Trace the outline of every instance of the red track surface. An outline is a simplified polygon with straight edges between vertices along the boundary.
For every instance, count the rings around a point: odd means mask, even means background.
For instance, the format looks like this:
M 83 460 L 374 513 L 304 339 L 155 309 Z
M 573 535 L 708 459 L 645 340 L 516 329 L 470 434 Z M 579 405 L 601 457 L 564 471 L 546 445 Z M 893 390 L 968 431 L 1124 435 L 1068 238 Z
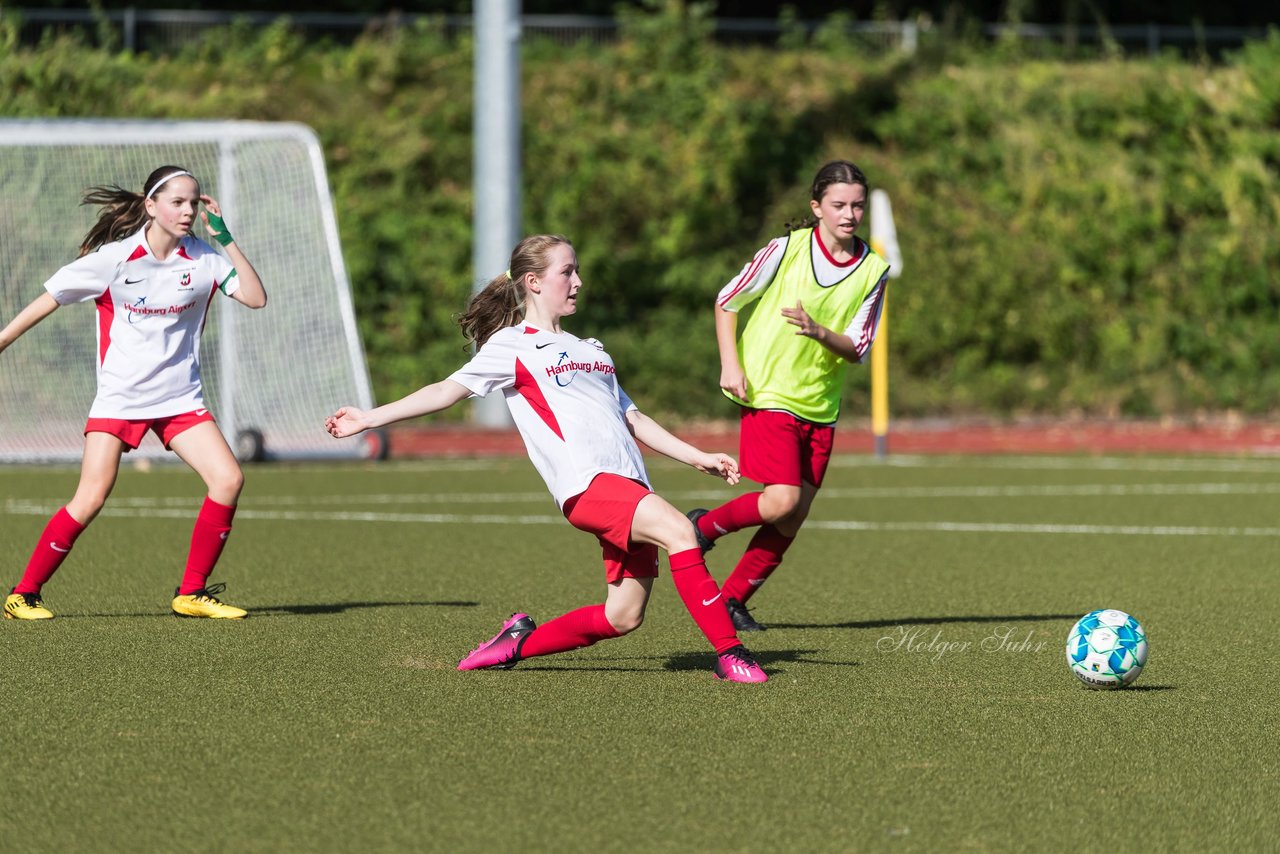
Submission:
M 892 426 L 888 439 L 889 453 L 910 454 L 999 454 L 1003 453 L 1086 454 L 1134 453 L 1175 454 L 1280 455 L 1280 423 L 1223 418 L 1211 421 L 1112 422 L 1102 421 L 1004 423 L 900 422 Z M 389 430 L 391 458 L 503 456 L 524 454 L 522 441 L 514 430 L 495 430 L 462 425 L 443 427 L 400 427 Z M 683 438 L 707 450 L 737 451 L 736 423 L 674 430 Z M 874 436 L 865 423 L 854 422 L 837 429 L 835 450 L 839 453 L 874 453 Z

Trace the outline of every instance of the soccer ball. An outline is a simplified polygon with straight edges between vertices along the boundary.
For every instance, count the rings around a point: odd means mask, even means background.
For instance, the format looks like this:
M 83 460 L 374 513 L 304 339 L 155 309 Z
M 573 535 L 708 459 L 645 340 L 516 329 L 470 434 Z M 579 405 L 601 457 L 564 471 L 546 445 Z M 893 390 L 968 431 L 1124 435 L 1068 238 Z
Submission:
M 1109 689 L 1125 687 L 1137 679 L 1147 661 L 1148 647 L 1145 631 L 1139 622 L 1127 613 L 1113 609 L 1094 610 L 1078 620 L 1071 629 L 1066 646 L 1066 658 L 1071 671 L 1086 685 L 1092 688 Z

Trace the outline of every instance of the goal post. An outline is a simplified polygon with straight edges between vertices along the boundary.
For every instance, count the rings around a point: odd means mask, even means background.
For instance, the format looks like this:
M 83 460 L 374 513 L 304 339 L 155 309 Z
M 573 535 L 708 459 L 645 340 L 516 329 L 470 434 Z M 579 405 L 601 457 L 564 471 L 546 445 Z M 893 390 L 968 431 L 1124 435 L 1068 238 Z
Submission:
M 241 459 L 293 459 L 382 456 L 386 448 L 381 434 L 362 442 L 336 442 L 323 430 L 323 418 L 340 404 L 374 405 L 369 377 L 359 335 L 321 148 L 315 133 L 303 124 L 233 121 L 65 120 L 0 120 L 0 324 L 6 323 L 41 292 L 42 283 L 77 256 L 79 244 L 101 209 L 78 204 L 86 187 L 113 183 L 135 191 L 154 168 L 169 164 L 186 167 L 200 180 L 203 191 L 218 200 L 228 224 L 268 289 L 269 306 L 257 313 L 224 298 L 214 299 L 202 340 L 200 363 L 206 401 Z M 0 355 L 0 462 L 78 461 L 83 447 L 82 431 L 95 391 L 95 313 L 91 305 L 76 304 L 60 309 Z M 150 434 L 133 456 L 158 457 L 166 452 Z M 207 240 L 202 225 L 194 233 Z

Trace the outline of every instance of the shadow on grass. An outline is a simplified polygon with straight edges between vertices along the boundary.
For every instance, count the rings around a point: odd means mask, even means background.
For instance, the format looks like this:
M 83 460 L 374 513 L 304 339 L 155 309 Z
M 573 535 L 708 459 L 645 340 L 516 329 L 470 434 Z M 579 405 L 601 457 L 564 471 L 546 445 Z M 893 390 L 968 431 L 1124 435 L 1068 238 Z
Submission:
M 476 607 L 481 603 L 474 601 L 381 601 L 377 602 L 347 602 L 323 604 L 270 605 L 253 608 L 250 616 L 301 615 L 335 614 L 360 609 L 398 607 Z
M 270 605 L 249 607 L 249 618 L 296 615 L 311 615 L 336 614 L 358 609 L 404 607 L 476 607 L 480 603 L 473 601 L 383 601 L 379 602 L 351 602 L 286 605 Z M 59 620 L 115 618 L 137 618 L 158 617 L 167 619 L 176 618 L 175 614 L 167 610 L 158 609 L 147 613 L 103 613 L 58 615 Z
M 807 629 L 836 628 L 867 629 L 884 628 L 913 625 L 935 625 L 955 623 L 1003 623 L 1033 621 L 1078 620 L 1081 614 L 1065 614 L 988 615 L 932 617 L 912 617 L 832 623 L 776 623 L 771 621 L 767 622 L 768 629 Z
M 620 673 L 655 673 L 658 669 L 651 667 L 625 667 L 584 664 L 579 666 L 568 666 L 557 664 L 544 664 L 535 659 L 531 659 L 521 663 L 521 665 L 512 672 L 521 673 L 572 672 L 576 673 L 585 672 Z
M 553 671 L 570 672 L 655 672 L 659 670 L 667 672 L 710 671 L 714 668 L 717 658 L 713 652 L 679 653 L 665 658 L 657 656 L 612 656 L 603 660 L 620 662 L 631 661 L 662 662 L 660 667 L 616 666 L 598 664 L 600 658 L 577 665 L 566 663 L 563 658 L 530 659 L 522 663 L 519 669 L 528 672 L 549 672 Z M 853 667 L 860 666 L 860 662 L 824 660 L 809 657 L 818 650 L 775 650 L 775 651 L 752 652 L 757 661 L 767 670 L 780 663 L 797 662 Z
M 861 666 L 861 662 L 853 661 L 830 660 L 809 657 L 820 651 L 809 649 L 753 651 L 753 655 L 759 664 L 768 672 L 776 665 L 791 662 L 847 667 Z M 663 666 L 663 670 L 674 671 L 711 670 L 715 666 L 717 659 L 716 654 L 709 652 L 675 654 L 668 658 Z
M 1177 690 L 1177 686 L 1158 684 L 1153 685 L 1132 685 L 1117 689 L 1094 689 L 1087 685 L 1082 685 L 1081 688 L 1092 693 L 1109 694 L 1126 694 L 1136 692 L 1153 692 Z

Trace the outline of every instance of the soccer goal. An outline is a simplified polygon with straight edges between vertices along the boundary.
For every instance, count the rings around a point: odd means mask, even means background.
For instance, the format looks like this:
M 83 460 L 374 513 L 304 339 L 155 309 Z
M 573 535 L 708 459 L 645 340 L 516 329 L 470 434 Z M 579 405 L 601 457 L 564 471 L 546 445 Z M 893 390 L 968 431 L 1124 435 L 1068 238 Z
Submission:
M 38 295 L 46 278 L 77 256 L 79 243 L 101 209 L 78 205 L 85 187 L 110 183 L 137 190 L 151 170 L 169 163 L 189 168 L 218 202 L 237 240 L 259 272 L 271 298 L 267 309 L 254 313 L 224 298 L 215 299 L 203 337 L 201 363 L 206 400 L 241 459 L 291 459 L 383 455 L 386 441 L 377 434 L 365 442 L 336 442 L 323 430 L 323 418 L 341 404 L 373 405 L 368 373 L 357 330 L 321 148 L 313 130 L 301 124 L 212 121 L 0 120 L 0 326 Z M 0 462 L 78 461 L 82 451 L 82 429 L 95 393 L 95 313 L 91 304 L 76 304 L 57 311 L 0 355 Z M 150 434 L 133 456 L 154 457 L 166 453 Z

